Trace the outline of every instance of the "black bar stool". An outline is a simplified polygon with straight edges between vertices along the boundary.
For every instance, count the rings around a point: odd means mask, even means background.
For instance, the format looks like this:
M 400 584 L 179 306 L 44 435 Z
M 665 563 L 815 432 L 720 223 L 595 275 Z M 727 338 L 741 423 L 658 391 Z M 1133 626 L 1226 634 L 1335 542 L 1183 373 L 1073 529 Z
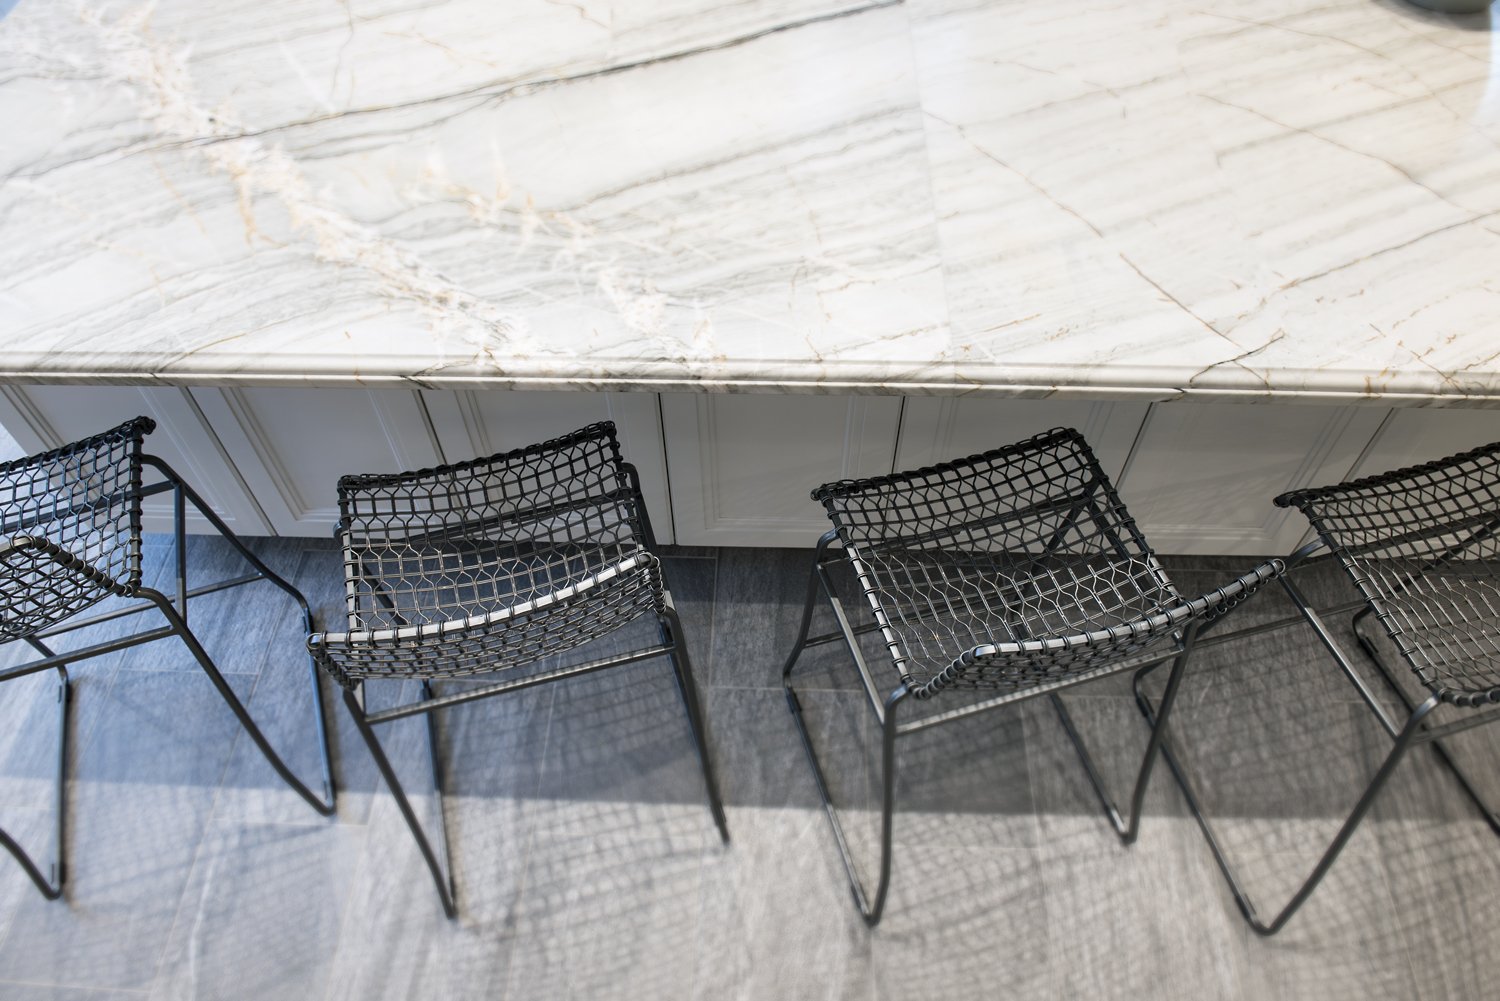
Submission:
M 1263 920 L 1226 856 L 1183 768 L 1168 748 L 1167 759 L 1249 926 L 1260 935 L 1274 935 L 1307 900 L 1339 855 L 1409 747 L 1430 742 L 1496 832 L 1500 834 L 1500 815 L 1483 801 L 1471 781 L 1442 746 L 1442 738 L 1500 718 L 1500 650 L 1500 442 L 1437 461 L 1337 485 L 1291 492 L 1275 498 L 1277 506 L 1299 508 L 1319 537 L 1286 559 L 1289 567 L 1324 551 L 1334 554 L 1365 601 L 1353 621 L 1357 641 L 1406 708 L 1406 720 L 1391 718 L 1350 662 L 1327 627 L 1288 576 L 1280 581 L 1304 619 L 1374 713 L 1394 745 L 1308 877 L 1274 917 Z M 1428 695 L 1418 704 L 1408 696 L 1361 628 L 1373 615 Z M 1428 717 L 1443 704 L 1465 711 L 1461 717 L 1436 725 Z M 1156 711 L 1137 686 L 1137 701 L 1149 720 Z
M 269 581 L 297 602 L 307 629 L 315 628 L 306 600 L 292 585 L 269 569 L 164 461 L 143 452 L 143 439 L 156 428 L 151 418 L 139 417 L 110 430 L 44 453 L 0 464 L 0 642 L 23 641 L 42 658 L 0 671 L 0 682 L 51 669 L 57 674 L 58 748 L 54 798 L 54 854 L 46 873 L 10 835 L 0 830 L 0 842 L 16 859 L 45 897 L 56 900 L 63 893 L 66 763 L 70 664 L 173 635 L 185 644 L 259 750 L 281 778 L 323 816 L 334 813 L 334 792 L 316 667 L 309 663 L 313 714 L 322 758 L 322 796 L 314 794 L 283 764 L 188 625 L 189 598 L 261 580 Z M 144 497 L 173 493 L 177 576 L 175 600 L 142 584 L 141 503 Z M 193 588 L 187 582 L 184 518 L 189 501 L 245 559 L 254 571 L 243 576 Z M 75 650 L 55 652 L 48 641 L 66 632 L 155 608 L 167 624 Z M 76 616 L 110 596 L 147 599 L 139 603 L 84 619 Z
M 1142 802 L 1182 674 L 1203 623 L 1219 617 L 1284 569 L 1280 561 L 1264 563 L 1222 587 L 1192 598 L 1180 594 L 1145 541 L 1080 433 L 1060 428 L 1010 446 L 944 464 L 878 478 L 828 484 L 813 491 L 835 526 L 817 544 L 799 636 L 783 671 L 784 686 L 858 906 L 868 925 L 879 922 L 889 884 L 897 737 L 1025 699 L 1049 695 L 1117 835 L 1128 845 L 1137 837 Z M 791 681 L 803 647 L 840 639 L 847 644 L 882 732 L 881 832 L 879 870 L 873 897 L 861 882 Z M 1174 661 L 1166 694 L 1136 779 L 1127 822 L 1115 806 L 1058 694 L 1062 689 L 1130 669 L 1147 670 L 1166 660 Z M 829 571 L 842 560 L 849 562 L 891 656 L 895 684 L 887 691 L 871 672 Z M 907 700 L 951 699 L 960 691 L 995 693 L 980 700 L 901 723 L 897 715 Z M 820 584 L 833 607 L 840 631 L 811 639 L 807 636 Z
M 341 518 L 337 531 L 345 559 L 347 630 L 311 635 L 308 642 L 315 659 L 344 688 L 344 700 L 430 870 L 446 916 L 458 914 L 447 828 L 441 805 L 445 769 L 438 753 L 434 715 L 438 710 L 512 691 L 662 655 L 669 657 L 699 756 L 712 816 L 727 843 L 727 825 L 707 747 L 701 710 L 682 630 L 662 571 L 634 467 L 622 461 L 613 423 L 603 422 L 546 442 L 482 459 L 405 474 L 345 476 L 338 484 Z M 373 729 L 381 723 L 425 713 L 441 827 L 442 862 L 418 820 Z M 659 645 L 547 670 L 523 672 L 519 669 L 591 642 L 647 614 L 659 622 Z M 379 712 L 365 711 L 364 683 L 382 679 L 420 679 L 422 700 Z M 506 676 L 489 685 L 438 695 L 432 681 L 498 673 Z

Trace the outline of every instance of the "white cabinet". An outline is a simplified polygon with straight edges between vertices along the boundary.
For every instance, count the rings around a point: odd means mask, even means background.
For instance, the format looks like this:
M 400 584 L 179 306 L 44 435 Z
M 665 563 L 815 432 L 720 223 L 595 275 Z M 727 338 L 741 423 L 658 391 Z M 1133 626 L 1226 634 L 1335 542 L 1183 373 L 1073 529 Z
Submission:
M 937 397 L 912 397 L 904 402 L 896 461 L 898 470 L 908 470 L 990 450 L 1057 427 L 1073 427 L 1083 433 L 1108 476 L 1118 481 L 1149 408 L 1145 403 Z
M 174 387 L 61 386 L 0 386 L 0 421 L 28 454 L 59 446 L 108 429 L 137 416 L 151 416 L 159 426 L 145 441 L 146 451 L 165 460 L 234 532 L 247 535 L 271 535 L 271 527 L 243 479 L 204 421 L 188 390 Z M 172 525 L 170 494 L 149 499 L 144 505 L 143 528 L 149 532 L 170 532 Z M 211 525 L 189 505 L 186 524 L 191 532 L 213 531 Z
M 810 547 L 830 524 L 808 492 L 826 481 L 882 475 L 970 455 L 1058 426 L 1076 426 L 1088 439 L 1148 539 L 1163 554 L 1285 555 L 1308 535 L 1302 517 L 1271 504 L 1276 494 L 1418 463 L 1500 439 L 1500 411 L 1274 405 L 856 396 L 450 391 L 357 388 L 2 386 L 0 421 L 28 453 L 58 446 L 144 413 L 159 422 L 146 447 L 180 471 L 237 533 L 326 537 L 337 518 L 336 481 L 345 473 L 394 472 L 485 456 L 551 438 L 603 419 L 615 421 L 625 457 L 637 466 L 657 537 L 681 544 Z M 147 507 L 147 531 L 170 530 L 169 500 L 155 497 Z M 207 522 L 190 514 L 189 530 L 208 531 Z
M 1283 555 L 1293 550 L 1308 533 L 1307 523 L 1295 512 L 1273 506 L 1273 497 L 1288 490 L 1346 480 L 1386 415 L 1384 410 L 1365 407 L 1273 406 L 1242 404 L 1169 403 L 1152 406 L 1117 487 L 1147 540 L 1158 552 L 1184 554 Z
M 1369 446 L 1354 472 L 1357 477 L 1373 475 L 1402 467 L 1419 464 L 1500 440 L 1500 411 L 1447 409 L 1401 409 L 1392 411 Z
M 493 390 L 489 391 L 426 391 L 421 395 L 447 462 L 456 462 L 509 450 L 553 438 L 602 420 L 614 420 L 624 458 L 637 467 L 648 512 L 658 541 L 670 544 L 674 539 L 658 397 L 654 394 L 620 393 L 533 392 Z
M 823 508 L 810 499 L 810 490 L 827 481 L 887 474 L 893 471 L 901 400 L 893 397 L 786 396 L 715 394 L 667 394 L 661 400 L 676 540 L 681 544 L 810 547 L 830 526 Z
M 318 388 L 252 388 L 196 388 L 190 391 L 217 438 L 250 489 L 276 534 L 290 536 L 329 536 L 338 517 L 336 484 L 340 476 L 349 473 L 385 473 L 434 466 L 443 460 L 418 392 L 398 389 Z

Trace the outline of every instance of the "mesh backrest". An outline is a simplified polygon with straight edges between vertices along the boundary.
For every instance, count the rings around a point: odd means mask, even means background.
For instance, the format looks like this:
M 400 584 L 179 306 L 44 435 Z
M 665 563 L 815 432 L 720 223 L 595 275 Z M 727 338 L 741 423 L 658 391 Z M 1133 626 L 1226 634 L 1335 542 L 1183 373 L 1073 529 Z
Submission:
M 812 496 L 825 504 L 886 636 L 897 665 L 908 682 L 921 685 L 947 673 L 960 653 L 978 646 L 1106 630 L 1178 602 L 1177 595 L 1080 433 L 1060 428 L 1006 448 L 907 473 L 822 486 Z M 1015 665 L 969 663 L 963 678 L 972 685 L 1012 683 Z
M 1299 507 L 1342 563 L 1422 682 L 1448 701 L 1463 704 L 1492 700 L 1500 691 L 1500 495 L 1500 447 L 1499 443 L 1452 457 L 1332 487 L 1293 492 L 1276 499 L 1278 505 Z
M 110 592 L 132 593 L 141 583 L 140 515 L 141 458 L 143 437 L 155 428 L 154 422 L 142 416 L 108 431 L 47 452 L 0 464 L 0 606 L 0 635 L 9 638 L 26 635 L 70 616 Z M 81 572 L 69 572 L 68 564 L 75 563 Z
M 538 445 L 471 462 L 407 474 L 344 477 L 339 484 L 350 630 L 368 630 L 466 619 L 520 604 L 579 582 L 643 547 L 644 533 L 635 495 L 626 479 L 613 424 L 604 422 Z

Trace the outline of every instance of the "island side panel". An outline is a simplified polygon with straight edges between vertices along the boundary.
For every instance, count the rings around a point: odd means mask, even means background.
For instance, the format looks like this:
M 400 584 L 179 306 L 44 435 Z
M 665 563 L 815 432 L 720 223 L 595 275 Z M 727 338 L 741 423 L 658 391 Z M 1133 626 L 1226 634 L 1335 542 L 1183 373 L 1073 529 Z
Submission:
M 1160 553 L 1258 556 L 1285 555 L 1310 536 L 1305 520 L 1294 512 L 1274 506 L 1273 498 L 1284 491 L 1347 480 L 1388 413 L 1380 408 L 1174 403 L 1152 406 L 1119 484 L 1120 492 L 1145 536 Z M 1432 441 L 1433 456 L 1443 454 L 1445 442 Z
M 249 536 L 274 534 L 272 527 L 230 456 L 226 453 L 187 389 L 177 387 L 56 385 L 52 386 L 0 386 L 0 421 L 28 454 L 54 448 L 108 429 L 137 416 L 150 416 L 158 427 L 145 441 L 146 451 L 163 459 L 184 478 L 233 532 Z M 164 495 L 146 500 L 143 506 L 143 529 L 148 532 L 171 532 L 173 524 L 171 496 Z M 196 534 L 215 532 L 211 524 L 188 504 L 185 521 L 189 532 Z
M 891 473 L 902 401 L 899 397 L 777 396 L 719 394 L 663 394 L 662 411 L 677 541 L 681 544 L 810 548 L 830 526 L 823 508 L 809 497 L 811 489 L 825 482 Z
M 1083 433 L 1108 476 L 1118 482 L 1149 409 L 1146 403 L 1072 400 L 1065 401 L 955 397 L 908 397 L 903 408 L 896 462 L 898 470 L 912 469 L 990 450 L 1057 427 L 1072 427 Z
M 436 466 L 442 458 L 419 394 L 410 390 L 330 389 L 249 387 L 245 388 L 196 388 L 191 392 L 244 479 L 249 485 L 278 535 L 329 538 L 338 519 L 337 482 L 341 475 L 353 473 L 387 473 Z
M 447 462 L 457 462 L 541 442 L 605 419 L 615 423 L 624 459 L 637 467 L 646 505 L 658 543 L 671 544 L 674 540 L 672 511 L 667 486 L 667 473 L 659 399 L 655 393 L 591 393 L 487 390 L 486 391 L 425 391 L 421 394 Z

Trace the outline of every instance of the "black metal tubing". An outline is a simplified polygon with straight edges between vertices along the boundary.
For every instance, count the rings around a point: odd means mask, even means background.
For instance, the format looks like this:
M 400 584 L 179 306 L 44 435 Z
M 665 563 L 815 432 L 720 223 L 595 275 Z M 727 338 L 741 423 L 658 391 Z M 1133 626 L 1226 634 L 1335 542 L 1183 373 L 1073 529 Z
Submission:
M 675 682 L 684 705 L 706 787 L 710 811 L 724 844 L 730 840 L 719 788 L 709 753 L 699 696 L 692 674 L 678 616 L 667 591 L 667 606 L 659 621 L 665 645 L 583 663 L 449 695 L 434 694 L 429 680 L 422 680 L 422 700 L 369 714 L 364 706 L 364 684 L 345 690 L 344 702 L 394 797 L 432 876 L 447 918 L 457 918 L 456 885 L 452 872 L 450 845 L 443 802 L 445 773 L 435 722 L 437 711 L 542 684 L 663 655 L 671 661 Z M 425 715 L 433 780 L 438 804 L 442 861 L 438 857 L 374 731 L 376 726 L 417 715 Z
M 58 680 L 55 698 L 58 706 L 57 752 L 53 796 L 53 838 L 52 855 L 46 875 L 28 853 L 4 830 L 0 828 L 0 842 L 13 856 L 46 900 L 56 900 L 62 896 L 65 876 L 64 865 L 64 843 L 66 823 L 66 775 L 69 726 L 70 681 L 65 664 L 55 664 Z M 48 657 L 56 657 L 54 653 L 34 637 L 28 637 L 26 642 Z
M 1259 935 L 1266 937 L 1276 934 L 1305 902 L 1329 870 L 1395 770 L 1408 747 L 1415 743 L 1425 718 L 1440 702 L 1434 695 L 1416 708 L 1402 727 L 1384 761 L 1335 836 L 1305 881 L 1270 922 L 1262 921 L 1254 904 L 1230 863 L 1204 812 L 1193 788 L 1169 746 L 1163 748 L 1163 756 L 1177 781 L 1247 924 Z M 1138 707 L 1149 723 L 1155 724 L 1154 710 L 1140 686 L 1141 679 L 1148 671 L 1137 672 L 1134 685 Z
M 294 600 L 302 611 L 303 626 L 308 633 L 317 632 L 307 597 L 251 551 L 194 489 L 163 461 L 153 455 L 141 455 L 141 463 L 155 468 L 178 490 L 174 502 L 175 527 L 178 543 L 178 593 L 186 609 L 186 556 L 182 545 L 184 538 L 184 496 L 227 542 L 262 576 Z M 332 816 L 335 809 L 335 789 L 333 785 L 333 765 L 329 753 L 329 729 L 324 718 L 323 689 L 318 682 L 318 664 L 308 655 L 308 680 L 312 695 L 312 713 L 318 729 L 318 754 L 323 772 L 323 800 L 319 800 L 291 775 L 291 771 L 281 761 L 252 722 L 246 726 L 252 738 L 276 770 L 323 816 Z M 236 713 L 242 723 L 248 722 L 249 714 Z M 188 627 L 184 616 L 183 629 Z
M 1438 741 L 1444 736 L 1500 719 L 1498 711 L 1434 728 L 1426 725 L 1427 717 L 1442 701 L 1434 694 L 1419 705 L 1412 703 L 1364 638 L 1358 634 L 1357 625 L 1364 612 L 1355 617 L 1356 637 L 1408 710 L 1408 717 L 1398 726 L 1387 715 L 1300 590 L 1284 575 L 1280 582 L 1299 611 L 1302 620 L 1310 626 L 1393 740 L 1391 750 L 1309 875 L 1270 922 L 1263 920 L 1224 850 L 1185 771 L 1168 744 L 1161 751 L 1178 784 L 1246 923 L 1260 936 L 1274 936 L 1302 906 L 1333 865 L 1410 746 L 1430 742 L 1451 767 L 1453 763 Z M 1139 670 L 1132 681 L 1137 704 L 1146 720 L 1154 726 L 1159 714 L 1142 688 L 1143 679 L 1160 665 L 1152 664 Z M 1492 828 L 1500 834 L 1500 825 L 1457 767 L 1453 769 L 1466 791 L 1484 813 Z M 1287 560 L 1289 567 L 1322 544 L 1314 542 Z
M 43 639 L 60 635 L 123 617 L 154 609 L 154 603 L 143 602 L 108 612 L 82 618 L 76 618 L 36 633 L 34 637 Z M 258 572 L 188 589 L 187 594 L 188 599 L 233 588 L 264 579 L 263 575 Z
M 1491 722 L 1496 713 L 1492 712 L 1475 719 L 1461 721 L 1464 726 L 1453 724 L 1424 732 L 1419 739 L 1431 743 L 1435 753 L 1455 777 L 1465 792 L 1484 816 L 1493 831 L 1500 836 L 1500 814 L 1486 802 L 1466 773 L 1442 742 L 1442 737 L 1466 728 Z M 1351 624 L 1356 641 L 1409 713 L 1415 712 L 1417 708 L 1378 653 L 1375 647 L 1360 631 L 1360 622 L 1374 611 L 1368 606 L 1354 616 Z
M 667 591 L 666 607 L 659 619 L 664 641 L 669 645 L 668 654 L 673 670 L 674 681 L 687 716 L 704 780 L 711 813 L 724 844 L 730 841 L 726 816 L 715 772 L 712 765 L 700 697 L 693 675 L 680 621 Z
M 135 634 L 56 654 L 0 671 L 0 682 L 6 681 L 136 646 L 175 634 L 173 628 L 169 624 Z
M 904 725 L 898 724 L 898 708 L 912 694 L 905 680 L 881 701 L 874 698 L 874 682 L 855 640 L 860 631 L 851 627 L 826 568 L 829 547 L 839 539 L 836 529 L 821 537 L 815 549 L 798 635 L 782 673 L 784 691 L 844 866 L 854 901 L 867 926 L 874 928 L 881 919 L 890 883 L 896 764 L 895 745 L 898 736 L 1045 694 L 1049 695 L 1109 821 L 1122 842 L 1129 845 L 1137 839 L 1144 800 L 1157 757 L 1166 751 L 1164 739 L 1168 718 L 1199 631 L 1199 621 L 1191 621 L 1183 631 L 1176 650 L 1148 661 L 1147 671 L 1166 659 L 1174 660 L 1160 721 L 1152 721 L 1152 733 L 1133 788 L 1129 820 L 1121 817 L 1075 725 L 1057 695 L 1058 690 L 1130 668 L 1127 662 L 1108 672 L 1072 680 L 1071 684 L 1039 688 L 1019 696 L 1005 696 Z M 882 731 L 881 834 L 878 876 L 873 897 L 860 877 L 803 713 L 801 701 L 792 683 L 792 673 L 806 645 L 819 586 L 823 588 L 869 695 Z
M 372 725 L 380 725 L 395 720 L 485 699 L 495 695 L 522 690 L 549 682 L 582 675 L 668 653 L 668 648 L 664 646 L 598 659 L 444 695 L 425 698 L 418 702 L 401 705 L 366 715 Z
M 1138 836 L 1145 796 L 1157 757 L 1162 748 L 1169 716 L 1177 695 L 1184 672 L 1193 650 L 1199 626 L 1194 621 L 1184 632 L 1181 648 L 1173 663 L 1159 716 L 1151 722 L 1151 735 L 1138 772 L 1132 796 L 1128 820 L 1122 818 L 1106 788 L 1078 731 L 1057 693 L 1049 693 L 1049 697 L 1079 757 L 1099 801 L 1117 834 L 1125 845 L 1133 844 Z
M 403 788 L 365 714 L 363 704 L 363 683 L 358 689 L 344 689 L 344 702 L 382 777 L 391 791 L 401 813 L 431 873 L 446 916 L 451 920 L 457 916 L 452 876 L 439 862 L 422 826 L 416 817 Z M 438 809 L 442 815 L 443 806 L 439 789 Z M 443 826 L 446 841 L 446 823 L 444 819 Z
M 705 784 L 710 810 L 724 845 L 730 842 L 726 816 L 709 748 L 707 725 L 680 620 L 672 598 L 664 564 L 661 564 L 664 609 L 658 616 L 659 634 L 665 646 L 674 672 L 674 680 L 686 713 Z M 660 560 L 659 546 L 645 502 L 638 471 L 633 463 L 621 462 L 620 467 L 627 479 L 630 497 L 636 508 L 645 547 Z
M 425 713 L 425 718 L 429 764 L 438 812 L 438 819 L 443 868 L 448 878 L 448 898 L 456 904 L 457 892 L 453 874 L 451 844 L 445 804 L 446 785 L 444 759 L 439 746 L 438 716 L 436 712 Z M 423 698 L 429 700 L 435 697 L 430 680 L 422 680 L 420 688 Z
M 445 914 L 450 920 L 457 918 L 457 895 L 444 801 L 445 773 L 436 726 L 437 711 L 542 684 L 664 655 L 672 665 L 674 681 L 683 704 L 703 777 L 711 815 L 724 843 L 730 842 L 727 820 L 711 758 L 701 704 L 679 618 L 663 576 L 664 609 L 657 616 L 662 645 L 558 668 L 446 695 L 435 694 L 428 679 L 422 679 L 421 700 L 370 714 L 364 706 L 364 681 L 344 691 L 344 701 L 383 778 L 389 788 L 431 874 Z M 432 772 L 440 825 L 441 859 L 417 816 L 376 734 L 375 726 L 416 715 L 425 715 Z M 638 475 L 632 464 L 620 463 L 629 483 L 632 502 L 637 506 L 644 546 L 655 555 L 657 546 L 641 493 Z M 382 604 L 393 608 L 380 583 L 361 569 Z
M 53 668 L 59 672 L 59 746 L 55 796 L 55 856 L 49 879 L 10 835 L 0 830 L 0 843 L 14 856 L 45 897 L 57 900 L 62 894 L 65 875 L 64 853 L 68 708 L 71 698 L 66 665 L 174 636 L 181 639 L 259 751 L 282 779 L 322 816 L 331 816 L 336 809 L 328 743 L 316 666 L 308 659 L 323 775 L 323 794 L 321 798 L 304 785 L 279 757 L 189 627 L 186 618 L 188 598 L 260 580 L 268 580 L 293 598 L 302 612 L 304 625 L 310 633 L 314 628 L 310 608 L 302 594 L 260 560 L 179 476 L 162 460 L 143 453 L 140 464 L 153 466 L 165 480 L 138 489 L 142 497 L 173 491 L 175 564 L 176 574 L 175 599 L 153 589 L 139 586 L 134 594 L 147 600 L 126 608 L 61 624 L 24 639 L 44 656 L 38 659 L 0 672 L 0 683 Z M 189 590 L 187 583 L 184 519 L 188 500 L 257 572 Z M 161 613 L 167 624 L 73 650 L 55 653 L 42 643 L 41 639 L 154 608 Z
M 181 638 L 254 744 L 281 779 L 304 799 L 321 816 L 331 816 L 335 809 L 331 791 L 331 779 L 325 777 L 324 798 L 320 798 L 301 782 L 277 754 L 219 671 L 214 663 L 180 615 L 169 597 L 152 589 L 142 588 L 139 592 L 153 601 L 172 627 L 174 633 Z

